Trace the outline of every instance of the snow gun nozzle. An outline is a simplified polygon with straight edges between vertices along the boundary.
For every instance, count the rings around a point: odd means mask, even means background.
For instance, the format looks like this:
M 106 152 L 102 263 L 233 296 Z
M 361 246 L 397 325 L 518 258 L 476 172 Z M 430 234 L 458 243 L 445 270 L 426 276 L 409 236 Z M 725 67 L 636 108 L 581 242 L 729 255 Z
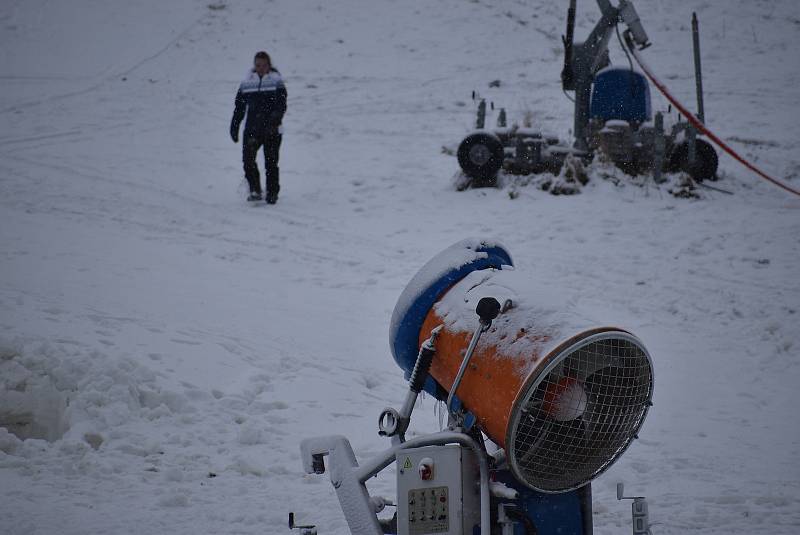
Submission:
M 476 307 L 476 312 L 480 319 L 481 324 L 488 326 L 500 314 L 501 306 L 497 299 L 490 297 L 483 297 L 478 303 Z

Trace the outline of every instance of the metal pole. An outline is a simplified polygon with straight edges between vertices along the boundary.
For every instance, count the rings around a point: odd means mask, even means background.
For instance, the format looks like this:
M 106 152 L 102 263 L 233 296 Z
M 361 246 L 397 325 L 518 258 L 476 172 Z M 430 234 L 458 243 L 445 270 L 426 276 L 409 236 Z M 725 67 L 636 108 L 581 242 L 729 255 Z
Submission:
M 486 103 L 485 99 L 482 99 L 479 104 L 478 108 L 476 124 L 476 129 L 483 129 L 485 125 L 486 111 Z
M 501 128 L 505 128 L 507 125 L 507 120 L 505 108 L 500 108 L 500 113 L 499 111 L 497 122 L 497 126 Z
M 663 123 L 663 115 L 661 112 L 657 112 L 655 116 L 654 133 L 654 158 L 653 179 L 656 184 L 659 184 L 663 182 L 662 172 L 665 148 L 665 143 Z
M 561 75 L 563 91 L 575 89 L 574 81 L 573 62 L 574 31 L 576 8 L 576 0 L 570 0 L 570 4 L 568 10 L 566 35 L 561 37 L 564 45 L 564 64 Z
M 482 333 L 489 329 L 491 322 L 488 325 L 481 322 L 478 328 L 474 333 L 466 351 L 465 355 L 449 393 L 446 403 L 446 405 L 448 412 L 452 410 L 451 407 L 452 401 L 459 386 L 474 351 L 480 338 Z
M 705 124 L 704 113 L 704 107 L 701 64 L 699 34 L 698 20 L 696 15 L 693 11 L 692 18 L 692 28 L 693 42 L 694 60 L 696 83 L 697 98 L 698 110 L 697 117 L 701 123 Z
M 476 308 L 476 312 L 480 319 L 478 327 L 474 333 L 467 349 L 456 377 L 452 385 L 447 399 L 446 406 L 449 413 L 451 410 L 451 404 L 465 371 L 479 340 L 482 333 L 488 330 L 491 326 L 493 321 L 504 308 L 494 297 L 485 297 L 480 299 Z

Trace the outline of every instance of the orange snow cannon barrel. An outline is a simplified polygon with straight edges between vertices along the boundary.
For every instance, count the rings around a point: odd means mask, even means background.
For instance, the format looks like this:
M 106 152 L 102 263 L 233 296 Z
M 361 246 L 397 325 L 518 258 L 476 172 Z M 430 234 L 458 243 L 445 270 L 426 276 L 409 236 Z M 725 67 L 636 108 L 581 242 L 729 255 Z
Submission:
M 652 403 L 653 373 L 650 356 L 640 340 L 626 330 L 597 323 L 580 311 L 579 300 L 566 298 L 563 292 L 554 291 L 550 285 L 538 284 L 534 275 L 513 268 L 510 255 L 501 244 L 485 240 L 464 240 L 441 252 L 420 270 L 400 296 L 392 317 L 391 344 L 395 359 L 409 377 L 420 346 L 440 326 L 426 390 L 441 400 L 447 399 L 474 332 L 481 327 L 475 308 L 480 299 L 491 296 L 501 304 L 501 311 L 481 337 L 454 395 L 453 410 L 462 410 L 492 441 L 505 450 L 509 468 L 518 480 L 534 490 L 550 493 L 565 492 L 585 485 L 612 465 L 636 437 Z

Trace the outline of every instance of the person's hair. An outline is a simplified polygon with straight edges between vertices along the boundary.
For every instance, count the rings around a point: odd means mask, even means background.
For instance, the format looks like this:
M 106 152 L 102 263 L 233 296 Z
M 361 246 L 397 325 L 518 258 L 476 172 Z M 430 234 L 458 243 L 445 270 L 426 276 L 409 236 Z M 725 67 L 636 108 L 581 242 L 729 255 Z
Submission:
M 270 68 L 270 70 L 276 70 L 269 55 L 266 51 L 259 51 L 255 54 L 254 58 L 254 62 L 259 59 L 265 59 L 269 62 Z

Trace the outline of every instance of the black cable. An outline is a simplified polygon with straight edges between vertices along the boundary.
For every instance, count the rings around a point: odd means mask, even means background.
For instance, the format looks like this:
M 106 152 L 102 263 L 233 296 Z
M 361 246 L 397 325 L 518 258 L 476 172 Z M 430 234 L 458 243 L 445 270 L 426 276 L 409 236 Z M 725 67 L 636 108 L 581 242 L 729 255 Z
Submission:
M 634 75 L 633 77 L 634 70 L 632 61 L 627 49 L 626 45 L 624 44 L 619 31 L 619 25 L 615 23 L 615 31 L 620 45 L 629 63 L 629 67 L 631 74 L 629 78 L 630 82 L 629 84 L 630 88 L 631 98 L 635 98 Z
M 528 515 L 521 511 L 509 508 L 505 512 L 508 517 L 518 522 L 522 523 L 523 527 L 525 531 L 526 535 L 538 535 L 538 530 L 535 524 L 532 520 Z
M 700 186 L 705 188 L 723 193 L 730 195 L 734 195 L 734 193 L 730 191 L 717 187 L 711 186 L 702 182 L 696 182 L 696 184 Z
M 629 67 L 631 71 L 634 71 L 633 64 L 630 56 L 627 50 L 627 48 L 622 39 L 619 30 L 618 24 L 616 24 L 615 27 L 616 34 L 620 45 L 629 63 Z

